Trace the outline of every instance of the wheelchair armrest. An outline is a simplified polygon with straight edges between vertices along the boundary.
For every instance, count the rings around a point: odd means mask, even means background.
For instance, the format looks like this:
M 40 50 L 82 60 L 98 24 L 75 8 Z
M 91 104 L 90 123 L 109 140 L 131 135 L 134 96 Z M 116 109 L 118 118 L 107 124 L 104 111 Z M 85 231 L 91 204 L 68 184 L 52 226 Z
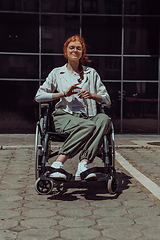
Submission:
M 49 107 L 49 103 L 42 103 L 40 104 L 41 108 L 45 108 L 46 106 L 48 108 Z
M 105 109 L 107 108 L 108 110 L 110 107 L 110 105 L 102 103 L 101 105 L 100 103 L 100 111 L 101 113 L 105 113 Z
M 40 118 L 43 118 L 43 129 L 46 134 L 47 131 L 51 131 L 51 127 L 52 128 L 55 126 L 52 123 L 52 119 L 51 114 L 55 109 L 55 103 L 56 101 L 54 100 L 49 102 L 44 102 L 40 104 L 41 110 Z

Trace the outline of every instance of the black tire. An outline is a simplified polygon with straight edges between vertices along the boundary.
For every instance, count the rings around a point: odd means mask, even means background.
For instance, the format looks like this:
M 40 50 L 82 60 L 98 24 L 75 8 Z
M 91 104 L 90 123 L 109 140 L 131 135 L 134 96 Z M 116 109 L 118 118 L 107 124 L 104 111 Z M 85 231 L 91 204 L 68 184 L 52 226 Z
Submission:
M 43 147 L 43 143 L 41 133 L 43 132 L 43 118 L 41 118 L 39 123 L 38 123 L 37 122 L 36 129 L 35 144 L 35 179 L 37 180 L 40 176 L 41 163 L 42 155 Z M 41 132 L 40 134 L 40 130 L 41 129 Z M 39 130 L 39 127 L 41 128 Z M 39 126 L 37 125 L 39 124 Z
M 110 176 L 110 178 L 107 183 L 108 191 L 110 194 L 115 194 L 117 190 L 118 186 L 117 175 L 116 177 L 116 172 L 114 169 L 113 173 L 114 174 Z
M 52 191 L 53 187 L 53 181 L 51 180 L 42 180 L 39 178 L 38 178 L 35 184 L 35 189 L 38 193 L 42 195 L 46 195 L 50 193 Z

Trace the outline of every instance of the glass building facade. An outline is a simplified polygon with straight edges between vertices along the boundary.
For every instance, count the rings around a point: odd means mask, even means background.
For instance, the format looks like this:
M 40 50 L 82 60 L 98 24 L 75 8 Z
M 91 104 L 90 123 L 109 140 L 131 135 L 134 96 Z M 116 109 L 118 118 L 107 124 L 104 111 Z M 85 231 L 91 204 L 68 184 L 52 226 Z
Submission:
M 159 134 L 160 126 L 160 15 L 159 0 L 47 0 L 0 0 L 0 87 L 1 91 L 0 98 L 1 102 L 0 107 L 0 133 L 35 133 L 35 124 L 39 116 L 39 105 L 34 101 L 34 97 L 38 88 L 43 82 L 50 71 L 54 68 L 65 64 L 62 50 L 65 40 L 69 37 L 75 34 L 81 35 L 85 40 L 87 44 L 87 50 L 88 56 L 92 62 L 86 64 L 97 70 L 111 97 L 112 103 L 111 107 L 106 111 L 112 118 L 115 129 L 115 133 L 132 133 Z

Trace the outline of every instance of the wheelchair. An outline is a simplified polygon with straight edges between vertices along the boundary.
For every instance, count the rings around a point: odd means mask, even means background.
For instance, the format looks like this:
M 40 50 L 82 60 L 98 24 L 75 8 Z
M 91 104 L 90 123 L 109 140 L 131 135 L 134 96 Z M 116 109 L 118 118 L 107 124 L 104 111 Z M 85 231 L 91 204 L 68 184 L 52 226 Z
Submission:
M 74 178 L 72 174 L 67 172 L 63 169 L 55 169 L 54 168 L 55 172 L 60 172 L 66 175 L 66 180 L 59 180 L 52 178 L 47 175 L 47 171 L 54 170 L 46 164 L 50 158 L 54 157 L 54 156 L 58 155 L 58 151 L 54 152 L 51 149 L 51 142 L 64 142 L 68 135 L 64 133 L 57 133 L 54 129 L 54 124 L 52 120 L 51 115 L 55 108 L 56 100 L 54 101 L 40 104 L 41 110 L 41 114 L 39 120 L 36 125 L 35 148 L 35 178 L 36 180 L 35 185 L 35 189 L 39 194 L 44 195 L 54 193 L 52 194 L 57 194 L 62 191 L 63 185 L 65 182 L 74 184 L 78 182 Z M 108 190 L 109 194 L 115 194 L 117 190 L 118 184 L 115 167 L 115 150 L 114 129 L 112 121 L 109 127 L 108 133 L 103 136 L 103 142 L 101 147 L 97 156 L 101 158 L 103 162 L 104 167 L 94 167 L 90 168 L 81 174 L 81 183 L 92 181 L 105 182 L 105 185 Z M 85 180 L 85 177 L 92 172 L 96 173 L 96 179 L 89 180 Z M 105 114 L 105 110 L 106 108 L 105 104 L 101 104 L 98 111 Z

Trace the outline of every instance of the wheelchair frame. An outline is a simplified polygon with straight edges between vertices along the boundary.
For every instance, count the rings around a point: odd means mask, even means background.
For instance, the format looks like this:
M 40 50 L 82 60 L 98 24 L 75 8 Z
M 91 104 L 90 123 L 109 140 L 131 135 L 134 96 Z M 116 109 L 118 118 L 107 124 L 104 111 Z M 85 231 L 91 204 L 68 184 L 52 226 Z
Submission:
M 68 180 L 64 181 L 57 180 L 47 176 L 46 172 L 52 168 L 45 165 L 47 161 L 48 163 L 48 159 L 54 156 L 58 155 L 58 151 L 53 153 L 52 154 L 51 147 L 51 141 L 62 142 L 66 139 L 68 135 L 64 133 L 60 134 L 54 131 L 51 131 L 51 127 L 53 127 L 51 117 L 49 117 L 54 110 L 55 105 L 55 101 L 47 103 L 41 103 L 41 115 L 39 120 L 36 125 L 35 150 L 35 177 L 36 181 L 35 184 L 35 189 L 38 193 L 43 195 L 51 193 L 53 191 L 57 193 L 59 192 L 62 184 L 67 181 L 73 183 L 78 181 L 74 181 L 74 177 L 69 173 L 62 169 L 55 169 L 55 172 L 60 172 L 65 174 Z M 89 169 L 81 174 L 81 182 L 87 182 L 90 180 L 83 180 L 88 174 L 93 172 L 96 173 L 101 173 L 102 177 L 96 179 L 91 181 L 105 181 L 109 193 L 112 194 L 116 193 L 118 184 L 115 167 L 115 150 L 114 129 L 112 121 L 109 127 L 108 133 L 103 136 L 103 150 L 101 146 L 99 157 L 101 158 L 104 164 L 104 167 L 94 167 Z M 105 104 L 101 104 L 100 112 L 105 114 Z

